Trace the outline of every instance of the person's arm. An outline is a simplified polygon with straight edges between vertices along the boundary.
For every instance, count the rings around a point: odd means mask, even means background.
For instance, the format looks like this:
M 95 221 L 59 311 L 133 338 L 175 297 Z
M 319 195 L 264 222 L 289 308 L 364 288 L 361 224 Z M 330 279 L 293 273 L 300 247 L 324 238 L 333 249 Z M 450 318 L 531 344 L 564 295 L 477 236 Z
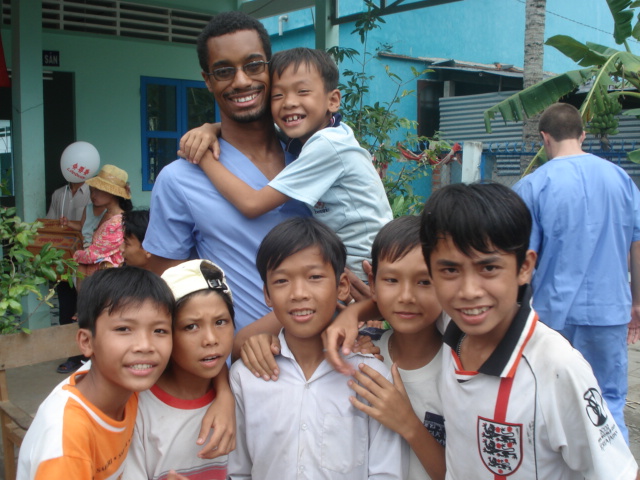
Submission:
M 151 254 L 147 264 L 146 269 L 155 273 L 159 276 L 163 274 L 166 269 L 170 268 L 188 260 L 186 259 L 182 259 L 178 260 L 170 259 Z
M 221 163 L 215 160 L 210 152 L 205 152 L 199 165 L 219 192 L 245 216 L 248 218 L 255 218 L 267 212 L 288 201 L 290 198 L 269 186 L 266 186 L 259 190 L 255 190 L 233 174 Z
M 198 436 L 197 444 L 204 446 L 197 455 L 201 458 L 212 459 L 229 453 L 235 449 L 236 426 L 235 423 L 235 400 L 229 385 L 229 372 L 228 368 L 225 364 L 220 372 L 213 380 L 216 396 L 214 402 L 209 406 L 201 424 L 201 429 Z M 213 433 L 206 445 L 205 442 L 210 432 L 213 428 Z
M 112 256 L 118 252 L 123 241 L 123 229 L 120 217 L 114 217 L 102 226 L 98 235 L 89 247 L 83 250 L 79 250 L 74 253 L 73 258 L 76 262 L 83 264 L 93 264 L 97 263 L 102 259 Z
M 358 325 L 359 321 L 364 321 L 381 317 L 379 311 L 374 301 L 369 299 L 351 304 L 340 313 L 322 334 L 323 343 L 325 350 L 325 355 L 328 362 L 339 372 L 350 377 L 355 372 L 350 364 L 344 361 L 340 354 L 347 355 L 352 352 L 350 346 L 354 345 L 358 336 Z
M 218 161 L 220 154 L 220 145 L 218 139 L 221 134 L 221 123 L 206 123 L 199 127 L 195 128 L 187 132 L 180 140 L 178 155 L 191 163 L 198 164 L 201 160 L 206 151 L 211 151 L 214 159 Z
M 236 335 L 234 339 L 234 343 L 232 353 L 232 362 L 241 357 L 243 346 L 249 339 L 260 334 L 266 334 L 277 337 L 282 326 L 273 312 L 269 313 L 241 329 Z M 264 376 L 268 372 L 272 372 L 276 366 L 275 360 L 270 361 L 264 365 L 264 371 L 259 372 L 253 371 L 254 374 L 259 373 L 257 376 Z M 278 346 L 279 349 L 279 341 Z
M 407 442 L 418 458 L 432 480 L 444 479 L 446 470 L 444 449 L 429 432 L 416 415 L 412 407 L 396 365 L 393 365 L 391 371 L 394 383 L 390 382 L 374 369 L 362 363 L 359 372 L 354 375 L 356 382 L 350 381 L 349 386 L 359 395 L 367 401 L 369 405 L 362 402 L 355 397 L 350 397 L 351 403 L 360 410 L 376 420 L 383 425 L 401 435 Z
M 630 267 L 629 265 L 632 300 L 631 317 L 628 328 L 627 344 L 633 344 L 640 340 L 640 241 L 636 241 L 631 244 L 630 255 Z

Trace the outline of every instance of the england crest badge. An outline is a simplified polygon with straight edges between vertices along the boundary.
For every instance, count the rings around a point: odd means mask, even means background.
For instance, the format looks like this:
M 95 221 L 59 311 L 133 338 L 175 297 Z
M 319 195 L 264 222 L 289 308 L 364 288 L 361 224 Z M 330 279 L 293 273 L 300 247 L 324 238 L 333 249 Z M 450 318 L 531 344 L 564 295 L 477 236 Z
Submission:
M 494 475 L 503 476 L 508 476 L 514 473 L 518 468 L 522 460 L 522 424 L 517 424 L 503 423 L 481 417 L 478 417 L 477 430 L 478 447 L 480 455 L 485 465 Z

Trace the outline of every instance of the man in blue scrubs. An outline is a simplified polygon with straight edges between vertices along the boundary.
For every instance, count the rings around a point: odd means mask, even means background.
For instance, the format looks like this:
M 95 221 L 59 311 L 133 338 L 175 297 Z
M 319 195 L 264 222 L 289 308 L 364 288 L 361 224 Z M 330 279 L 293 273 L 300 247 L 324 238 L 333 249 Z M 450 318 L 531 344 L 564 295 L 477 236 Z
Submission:
M 591 365 L 613 416 L 628 442 L 628 432 L 624 422 L 623 412 L 627 390 L 627 339 L 631 344 L 638 340 L 640 321 L 640 193 L 631 178 L 620 168 L 608 161 L 582 151 L 582 143 L 585 137 L 580 113 L 572 105 L 557 103 L 548 108 L 540 118 L 539 129 L 549 161 L 518 182 L 513 188 L 529 206 L 534 222 L 529 246 L 539 254 L 533 281 L 533 306 L 542 321 L 565 336 L 583 355 Z M 631 271 L 631 290 L 628 284 Z
M 218 192 L 200 168 L 182 159 L 177 159 L 161 171 L 152 190 L 150 221 L 143 246 L 152 255 L 149 268 L 159 274 L 169 267 L 194 257 L 212 260 L 225 271 L 234 296 L 236 330 L 240 329 L 269 312 L 264 302 L 262 283 L 255 267 L 256 251 L 264 236 L 277 224 L 292 216 L 310 215 L 308 209 L 299 202 L 291 201 L 255 219 L 246 218 Z M 270 80 L 268 68 L 271 52 L 268 34 L 260 22 L 239 12 L 225 12 L 212 18 L 198 38 L 198 55 L 204 80 L 218 105 L 221 117 L 220 160 L 229 170 L 255 189 L 262 189 L 294 158 L 284 152 L 281 142 L 277 139 L 273 121 L 268 108 L 270 100 Z

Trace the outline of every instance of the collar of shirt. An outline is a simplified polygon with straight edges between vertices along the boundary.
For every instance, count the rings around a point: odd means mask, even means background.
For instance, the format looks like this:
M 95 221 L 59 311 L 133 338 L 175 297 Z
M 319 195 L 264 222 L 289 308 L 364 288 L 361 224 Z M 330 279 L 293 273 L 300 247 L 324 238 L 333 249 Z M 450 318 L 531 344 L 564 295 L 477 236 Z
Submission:
M 289 347 L 284 336 L 284 328 L 282 328 L 278 336 L 281 346 L 280 351 L 280 355 L 293 363 L 306 383 L 310 383 L 334 371 L 333 367 L 331 365 L 326 359 L 320 363 L 311 377 L 307 381 L 300 367 Z M 355 353 L 351 353 L 343 358 L 347 359 L 359 355 Z
M 285 149 L 288 152 L 292 154 L 297 158 L 302 150 L 303 144 L 297 139 L 289 139 Z M 324 128 L 330 128 L 339 126 L 341 122 L 342 117 L 340 113 L 334 113 L 328 123 Z
M 520 306 L 504 337 L 484 364 L 479 368 L 478 373 L 499 377 L 512 377 L 522 356 L 523 350 L 532 335 L 538 320 L 538 316 L 531 306 L 532 289 L 528 283 L 520 289 L 518 299 Z M 446 329 L 443 340 L 454 352 L 463 333 L 455 323 L 451 320 Z

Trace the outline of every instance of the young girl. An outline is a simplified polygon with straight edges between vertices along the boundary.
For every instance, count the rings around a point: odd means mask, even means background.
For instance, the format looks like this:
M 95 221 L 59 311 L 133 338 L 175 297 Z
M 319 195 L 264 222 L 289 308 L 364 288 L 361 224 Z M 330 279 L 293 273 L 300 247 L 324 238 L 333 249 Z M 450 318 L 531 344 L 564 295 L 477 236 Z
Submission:
M 123 261 L 121 247 L 123 240 L 122 213 L 132 209 L 130 190 L 127 182 L 128 174 L 123 170 L 112 165 L 105 165 L 96 176 L 86 181 L 90 187 L 92 204 L 98 208 L 103 207 L 105 211 L 93 235 L 92 243 L 85 249 L 74 252 L 73 259 L 80 264 L 79 271 L 86 276 L 90 275 L 101 268 L 118 267 Z
M 151 389 L 140 394 L 136 427 L 128 457 L 125 478 L 130 479 L 165 479 L 171 469 L 189 478 L 196 479 L 225 480 L 227 472 L 227 455 L 212 459 L 197 458 L 200 447 L 193 441 L 206 411 L 216 397 L 213 381 L 221 372 L 231 351 L 234 331 L 234 311 L 231 294 L 223 272 L 219 267 L 207 260 L 192 260 L 166 270 L 162 276 L 174 293 L 176 304 L 173 322 L 173 350 L 169 365 L 159 380 Z

